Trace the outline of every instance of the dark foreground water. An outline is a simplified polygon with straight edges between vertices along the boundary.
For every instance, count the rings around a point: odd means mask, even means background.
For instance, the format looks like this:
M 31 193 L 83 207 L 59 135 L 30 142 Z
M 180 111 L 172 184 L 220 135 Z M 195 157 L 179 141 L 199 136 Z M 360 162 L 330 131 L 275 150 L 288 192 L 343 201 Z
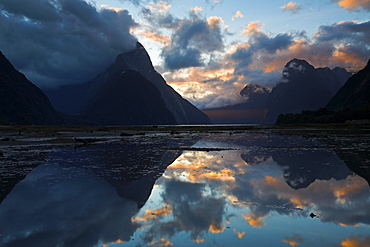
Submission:
M 207 135 L 156 136 L 135 138 L 86 147 L 56 149 L 50 153 L 46 161 L 40 164 L 10 190 L 0 205 L 0 246 L 143 246 L 370 246 L 370 206 L 369 169 L 370 157 L 367 143 L 346 142 L 346 138 L 336 139 L 305 138 L 301 136 L 258 133 L 220 133 Z

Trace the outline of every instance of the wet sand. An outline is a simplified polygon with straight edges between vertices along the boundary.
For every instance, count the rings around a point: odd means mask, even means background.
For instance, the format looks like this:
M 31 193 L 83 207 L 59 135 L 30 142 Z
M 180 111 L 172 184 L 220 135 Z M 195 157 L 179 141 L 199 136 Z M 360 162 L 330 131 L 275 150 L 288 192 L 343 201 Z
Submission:
M 187 135 L 202 135 L 209 134 L 216 135 L 222 133 L 236 134 L 245 132 L 250 133 L 270 133 L 286 135 L 306 135 L 314 137 L 324 138 L 332 136 L 345 135 L 354 141 L 361 139 L 370 133 L 370 124 L 338 124 L 336 125 L 286 125 L 282 126 L 266 125 L 258 125 L 254 126 L 244 125 L 231 126 L 225 125 L 173 126 L 0 126 L 0 152 L 0 156 L 4 156 L 4 148 L 15 147 L 45 146 L 49 148 L 56 147 L 76 146 L 74 145 L 101 143 L 113 141 L 118 141 L 127 138 L 158 135 L 168 135 L 185 137 Z

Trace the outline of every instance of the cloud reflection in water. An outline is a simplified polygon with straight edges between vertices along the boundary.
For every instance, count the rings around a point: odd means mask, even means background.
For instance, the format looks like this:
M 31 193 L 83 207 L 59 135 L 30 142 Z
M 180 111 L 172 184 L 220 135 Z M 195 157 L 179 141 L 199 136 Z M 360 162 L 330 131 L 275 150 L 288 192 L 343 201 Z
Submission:
M 230 148 L 234 150 L 214 151 L 186 151 L 181 154 L 159 148 L 176 146 L 172 141 L 168 144 L 162 140 L 152 146 L 153 139 L 148 142 L 129 143 L 101 148 L 97 146 L 76 150 L 73 157 L 68 150 L 54 162 L 48 162 L 36 168 L 12 190 L 0 206 L 0 245 L 9 246 L 205 246 L 349 246 L 370 246 L 370 189 L 366 180 L 352 172 L 334 151 L 329 150 L 321 143 L 295 136 L 287 136 L 256 134 L 218 135 L 215 141 L 210 134 L 197 143 L 193 147 Z M 319 217 L 308 217 L 312 213 Z M 185 145 L 182 138 L 180 145 Z M 157 179 L 164 170 L 163 176 Z
M 263 147 L 267 143 L 271 144 L 273 136 L 268 138 L 257 148 L 248 142 L 236 141 L 216 142 L 212 140 L 199 142 L 193 146 L 214 147 L 232 147 L 238 149 L 213 152 L 200 152 L 186 151 L 168 167 L 162 178 L 157 181 L 157 199 L 171 209 L 171 213 L 163 217 L 154 217 L 143 223 L 142 233 L 136 235 L 141 236 L 144 243 L 152 243 L 160 238 L 171 239 L 175 246 L 188 238 L 194 243 L 185 242 L 187 246 L 195 244 L 226 246 L 240 245 L 247 246 L 265 245 L 282 246 L 345 246 L 352 241 L 364 244 L 370 244 L 368 233 L 370 229 L 370 191 L 366 180 L 351 172 L 332 150 L 302 147 L 295 148 Z M 318 216 L 312 219 L 308 216 L 313 212 Z M 311 143 L 311 147 L 317 144 Z

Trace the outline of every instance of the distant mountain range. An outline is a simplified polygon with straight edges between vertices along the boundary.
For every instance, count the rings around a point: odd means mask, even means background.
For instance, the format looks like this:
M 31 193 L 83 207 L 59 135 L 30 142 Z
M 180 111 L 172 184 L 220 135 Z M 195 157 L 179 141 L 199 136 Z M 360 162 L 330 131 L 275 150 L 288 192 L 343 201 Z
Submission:
M 257 84 L 247 84 L 240 93 L 240 97 L 244 98 L 244 102 L 236 105 L 205 110 L 201 111 L 182 97 L 166 83 L 162 76 L 155 70 L 146 49 L 138 42 L 135 50 L 118 55 L 115 62 L 104 72 L 97 75 L 93 80 L 77 85 L 63 86 L 57 89 L 44 90 L 48 97 L 22 74 L 14 68 L 0 51 L 0 122 L 12 122 L 26 124 L 84 124 L 107 125 L 198 124 L 206 124 L 211 123 L 210 118 L 215 123 L 275 123 L 278 118 L 279 123 L 291 122 L 294 116 L 300 122 L 308 121 L 306 117 L 299 118 L 298 114 L 302 111 L 309 115 L 309 119 L 314 119 L 313 115 L 326 115 L 319 121 L 326 122 L 337 121 L 338 116 L 333 117 L 333 112 L 351 108 L 351 115 L 340 115 L 339 118 L 348 119 L 365 117 L 370 108 L 370 67 L 369 62 L 365 68 L 351 77 L 351 73 L 341 68 L 315 68 L 305 60 L 293 59 L 286 64 L 282 73 L 282 78 L 272 90 Z
M 290 113 L 299 113 L 304 110 L 314 110 L 320 107 L 324 107 L 339 89 L 352 74 L 344 69 L 337 67 L 333 69 L 325 68 L 315 68 L 306 61 L 297 59 L 293 59 L 285 65 L 282 74 L 282 79 L 270 90 L 260 85 L 254 84 L 249 84 L 239 93 L 245 98 L 244 102 L 236 105 L 218 108 L 203 110 L 206 114 L 208 114 L 213 122 L 226 123 L 275 123 L 277 116 L 281 114 Z
M 265 121 L 267 112 L 267 102 L 270 92 L 268 88 L 261 85 L 250 83 L 252 84 L 248 84 L 241 90 L 240 95 L 245 102 L 234 105 L 204 110 L 202 111 L 210 117 L 213 123 L 221 124 L 234 123 L 240 124 L 245 123 L 259 123 Z
M 312 123 L 343 123 L 347 121 L 354 121 L 363 120 L 370 121 L 370 59 L 365 68 L 360 71 L 349 78 L 346 82 L 330 100 L 327 105 L 318 109 L 309 111 L 303 111 L 300 113 L 293 114 L 291 113 L 279 115 L 275 124 Z
M 272 90 L 267 103 L 268 113 L 266 117 L 266 122 L 271 123 L 275 123 L 277 116 L 281 114 L 290 113 L 299 113 L 304 110 L 315 110 L 326 105 L 333 96 L 352 74 L 344 69 L 338 68 L 331 70 L 328 68 L 320 68 L 316 69 L 305 60 L 293 59 L 286 64 L 282 73 L 283 77 Z
M 2 64 L 0 68 L 1 82 L 1 92 L 0 120 L 7 122 L 17 122 L 19 118 L 34 124 L 77 124 L 116 125 L 186 124 L 204 124 L 211 123 L 207 115 L 202 112 L 182 97 L 167 84 L 160 74 L 156 72 L 145 49 L 141 44 L 137 43 L 136 50 L 118 55 L 114 64 L 104 72 L 98 75 L 92 80 L 78 85 L 64 86 L 58 89 L 45 91 L 56 110 L 51 105 L 48 99 L 42 91 L 29 81 L 12 66 L 3 54 L 1 60 Z

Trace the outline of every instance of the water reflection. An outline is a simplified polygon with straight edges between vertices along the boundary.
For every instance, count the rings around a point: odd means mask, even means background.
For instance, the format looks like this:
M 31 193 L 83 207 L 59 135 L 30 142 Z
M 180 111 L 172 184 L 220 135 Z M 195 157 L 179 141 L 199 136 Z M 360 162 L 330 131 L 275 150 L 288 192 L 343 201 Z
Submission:
M 167 169 L 163 177 L 157 180 L 155 203 L 148 203 L 134 220 L 144 222 L 140 230 L 135 233 L 135 238 L 142 239 L 138 243 L 159 246 L 170 244 L 177 246 L 294 246 L 368 246 L 370 242 L 369 228 L 370 222 L 370 190 L 366 181 L 351 171 L 335 152 L 326 148 L 326 144 L 294 136 L 290 137 L 259 135 L 225 137 L 222 141 L 205 138 L 194 146 L 199 147 L 229 147 L 237 149 L 232 151 L 208 152 L 185 152 L 173 163 Z M 159 209 L 165 209 L 166 213 L 150 217 L 146 217 Z M 310 217 L 311 212 L 316 216 Z
M 132 139 L 128 142 L 100 145 L 75 149 L 71 148 L 58 150 L 50 155 L 49 161 L 37 167 L 23 180 L 19 182 L 3 201 L 0 206 L 0 246 L 94 246 L 101 242 L 116 242 L 129 241 L 140 225 L 131 220 L 131 219 L 147 201 L 156 180 L 173 161 L 181 154 L 177 151 L 169 151 L 162 148 L 168 146 L 190 145 L 195 142 L 192 138 L 188 139 L 156 138 L 148 138 Z
M 243 133 L 235 135 L 224 134 L 204 136 L 202 140 L 165 138 L 147 140 L 108 146 L 96 146 L 75 150 L 64 150 L 54 153 L 49 162 L 39 166 L 15 187 L 0 206 L 0 242 L 5 246 L 205 246 L 370 246 L 370 189 L 367 181 L 369 153 L 359 150 L 327 149 L 328 143 L 296 136 L 287 136 Z M 186 151 L 182 153 L 163 149 L 190 145 L 197 147 L 228 148 L 234 150 L 214 151 Z M 353 170 L 360 171 L 361 176 L 354 174 Z M 311 212 L 316 216 L 310 217 Z

